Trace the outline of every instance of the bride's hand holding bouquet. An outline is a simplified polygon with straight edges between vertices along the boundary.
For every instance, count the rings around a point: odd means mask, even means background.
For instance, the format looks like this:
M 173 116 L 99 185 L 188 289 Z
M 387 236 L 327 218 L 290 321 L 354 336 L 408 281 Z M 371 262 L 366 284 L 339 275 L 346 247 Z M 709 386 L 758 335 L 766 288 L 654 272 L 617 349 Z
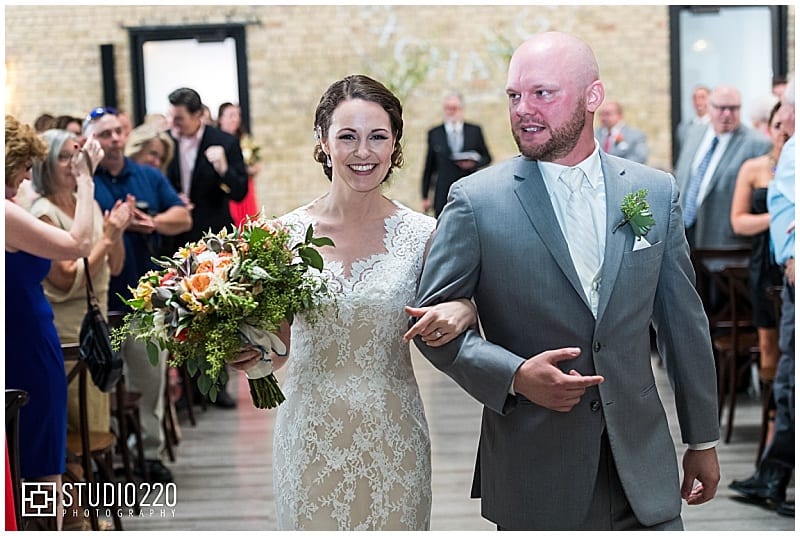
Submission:
M 159 349 L 170 351 L 170 364 L 177 366 L 186 364 L 191 375 L 198 375 L 197 383 L 201 392 L 215 400 L 221 382 L 227 379 L 226 363 L 235 362 L 235 368 L 242 370 L 244 360 L 254 405 L 260 408 L 273 408 L 285 400 L 272 370 L 272 357 L 287 355 L 286 343 L 277 335 L 298 313 L 304 313 L 313 319 L 330 293 L 322 275 L 323 259 L 315 248 L 334 245 L 329 238 L 313 236 L 313 228 L 309 225 L 302 242 L 290 245 L 290 231 L 276 220 L 253 219 L 231 232 L 208 233 L 200 240 L 180 248 L 171 258 L 153 259 L 162 269 L 149 272 L 140 279 L 130 298 L 124 301 L 133 309 L 113 335 L 117 346 L 128 334 L 146 342 L 150 362 L 157 363 Z

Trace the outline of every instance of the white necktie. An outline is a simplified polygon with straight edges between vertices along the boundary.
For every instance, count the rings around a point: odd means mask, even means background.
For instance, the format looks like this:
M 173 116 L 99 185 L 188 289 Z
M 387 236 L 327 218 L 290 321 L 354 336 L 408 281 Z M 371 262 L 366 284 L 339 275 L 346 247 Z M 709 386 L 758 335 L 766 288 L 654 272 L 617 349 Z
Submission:
M 599 242 L 592 215 L 591 207 L 589 202 L 582 192 L 585 177 L 584 173 L 579 167 L 565 169 L 558 179 L 566 184 L 571 193 L 565 207 L 564 233 L 567 240 L 569 251 L 583 288 L 595 314 L 597 310 L 597 291 L 595 287 L 595 278 L 600 267 Z

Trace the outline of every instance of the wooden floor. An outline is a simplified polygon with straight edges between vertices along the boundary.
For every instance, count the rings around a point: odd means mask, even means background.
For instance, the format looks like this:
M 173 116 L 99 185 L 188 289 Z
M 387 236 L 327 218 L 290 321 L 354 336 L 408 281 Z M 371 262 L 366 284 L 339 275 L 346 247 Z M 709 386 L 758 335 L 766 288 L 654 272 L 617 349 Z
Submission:
M 243 375 L 237 374 L 229 387 L 240 400 L 236 410 L 224 410 L 213 407 L 199 413 L 197 427 L 192 427 L 182 418 L 182 440 L 177 450 L 177 462 L 168 464 L 174 474 L 177 490 L 177 504 L 174 511 L 157 508 L 151 513 L 145 508 L 140 517 L 122 518 L 126 530 L 274 530 L 275 526 L 271 465 L 274 412 L 254 409 L 249 402 L 249 393 Z M 440 373 L 415 352 L 414 361 L 431 431 L 433 479 L 432 530 L 493 531 L 496 527 L 481 517 L 479 502 L 468 498 L 479 427 L 481 407 L 446 376 Z M 727 487 L 732 479 L 748 477 L 753 472 L 759 419 L 758 404 L 743 393 L 737 408 L 734 436 L 730 444 L 721 444 L 718 449 L 722 467 L 722 481 L 717 497 L 708 504 L 695 507 L 684 507 L 683 515 L 686 529 L 692 531 L 794 530 L 794 519 L 782 517 L 764 508 L 735 501 Z M 672 408 L 672 395 L 662 370 L 655 365 L 658 385 L 668 411 Z M 674 437 L 678 437 L 674 415 L 669 414 Z M 684 451 L 682 445 L 676 445 L 680 454 Z

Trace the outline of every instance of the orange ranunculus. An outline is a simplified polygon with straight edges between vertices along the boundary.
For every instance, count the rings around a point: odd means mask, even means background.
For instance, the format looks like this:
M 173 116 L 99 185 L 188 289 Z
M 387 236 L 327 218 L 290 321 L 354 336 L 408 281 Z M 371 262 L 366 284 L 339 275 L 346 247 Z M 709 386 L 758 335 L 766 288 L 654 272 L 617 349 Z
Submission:
M 225 258 L 223 259 L 222 259 L 218 262 L 217 267 L 219 269 L 223 269 L 232 264 L 232 259 L 230 258 Z
M 199 244 L 193 248 L 192 247 L 192 252 L 196 255 L 197 255 L 207 250 L 206 244 L 202 243 L 200 244 Z

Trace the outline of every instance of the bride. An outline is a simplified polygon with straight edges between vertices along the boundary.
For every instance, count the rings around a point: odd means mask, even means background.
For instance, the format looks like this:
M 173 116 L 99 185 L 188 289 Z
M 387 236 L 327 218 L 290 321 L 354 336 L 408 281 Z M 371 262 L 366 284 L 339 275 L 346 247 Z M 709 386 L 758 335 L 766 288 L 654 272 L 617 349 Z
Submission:
M 300 241 L 307 226 L 313 223 L 316 235 L 330 237 L 336 246 L 320 249 L 325 262 L 324 274 L 335 294 L 335 303 L 312 325 L 299 315 L 291 327 L 291 356 L 282 388 L 287 399 L 278 409 L 274 433 L 274 488 L 279 530 L 317 529 L 328 530 L 428 530 L 431 504 L 430 440 L 424 410 L 412 366 L 409 347 L 403 338 L 408 318 L 403 307 L 412 302 L 435 220 L 385 197 L 380 186 L 402 162 L 402 108 L 398 99 L 380 83 L 363 75 L 351 75 L 331 85 L 320 100 L 315 117 L 315 158 L 332 184 L 328 193 L 280 218 L 282 222 L 295 231 Z M 477 321 L 469 301 L 458 301 L 412 312 L 422 317 L 416 327 L 430 345 L 440 346 Z M 242 351 L 235 369 L 246 370 L 258 358 L 252 349 Z M 287 360 L 272 356 L 276 368 Z

